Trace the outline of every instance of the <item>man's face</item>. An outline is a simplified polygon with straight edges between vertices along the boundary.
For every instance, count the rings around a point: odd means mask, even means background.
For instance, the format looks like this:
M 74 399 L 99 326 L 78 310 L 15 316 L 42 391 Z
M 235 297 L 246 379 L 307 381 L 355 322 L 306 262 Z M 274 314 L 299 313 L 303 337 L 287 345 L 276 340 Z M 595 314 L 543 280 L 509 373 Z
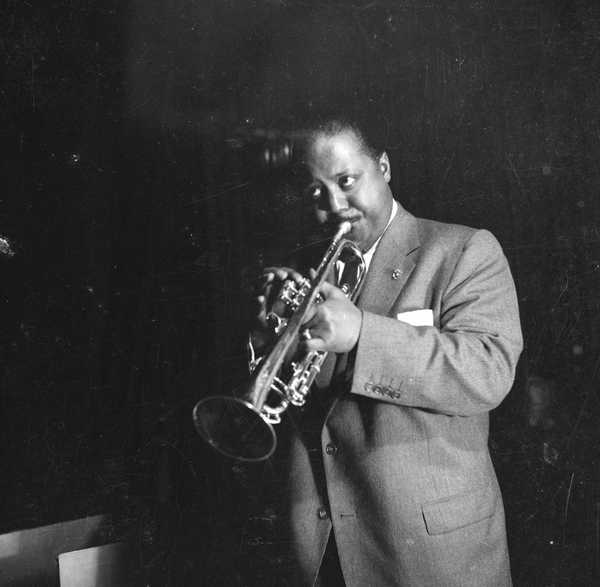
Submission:
M 392 205 L 392 195 L 389 187 L 390 175 L 389 160 L 385 152 L 376 160 L 368 154 L 352 130 L 345 130 L 339 133 L 331 135 L 322 133 L 317 134 L 311 139 L 306 156 L 306 165 L 310 177 L 307 192 L 314 203 L 318 222 L 322 224 L 338 224 L 346 219 L 352 222 L 352 230 L 346 237 L 352 240 L 364 251 L 368 250 L 382 233 L 389 219 Z

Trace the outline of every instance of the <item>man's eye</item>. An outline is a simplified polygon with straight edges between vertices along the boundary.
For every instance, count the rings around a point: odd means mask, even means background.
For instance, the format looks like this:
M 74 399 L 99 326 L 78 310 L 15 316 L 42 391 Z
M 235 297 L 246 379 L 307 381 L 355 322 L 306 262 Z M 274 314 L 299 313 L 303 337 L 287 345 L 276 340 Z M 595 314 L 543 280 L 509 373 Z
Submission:
M 339 179 L 339 184 L 342 189 L 348 189 L 352 187 L 355 183 L 356 182 L 356 178 L 351 176 L 344 176 Z
M 321 196 L 322 191 L 320 186 L 313 186 L 309 188 L 308 187 L 307 193 L 310 198 L 314 200 L 319 200 Z

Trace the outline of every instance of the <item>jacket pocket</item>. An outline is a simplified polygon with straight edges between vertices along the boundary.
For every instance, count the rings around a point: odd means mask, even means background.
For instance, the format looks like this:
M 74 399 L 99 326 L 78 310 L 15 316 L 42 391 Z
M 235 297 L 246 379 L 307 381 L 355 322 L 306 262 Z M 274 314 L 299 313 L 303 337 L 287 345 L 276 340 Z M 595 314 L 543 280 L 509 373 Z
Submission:
M 446 533 L 481 521 L 492 516 L 496 510 L 498 495 L 493 486 L 489 484 L 472 492 L 456 495 L 422 504 L 422 512 L 428 534 L 435 535 Z

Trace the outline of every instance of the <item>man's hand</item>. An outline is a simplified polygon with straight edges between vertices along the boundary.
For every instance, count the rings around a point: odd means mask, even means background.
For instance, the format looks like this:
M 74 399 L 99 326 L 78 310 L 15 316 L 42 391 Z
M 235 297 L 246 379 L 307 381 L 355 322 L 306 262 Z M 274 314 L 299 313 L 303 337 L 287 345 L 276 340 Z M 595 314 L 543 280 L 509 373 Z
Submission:
M 362 313 L 346 296 L 340 289 L 324 281 L 319 291 L 324 299 L 322 303 L 313 305 L 309 314 L 309 318 L 303 327 L 302 333 L 308 328 L 310 338 L 305 338 L 303 345 L 307 351 L 329 351 L 339 353 L 347 352 L 353 349 L 357 343 L 362 325 Z
M 284 301 L 279 298 L 284 282 L 288 280 L 293 280 L 299 288 L 304 279 L 302 275 L 293 269 L 285 267 L 269 267 L 264 270 L 262 275 L 257 281 L 255 287 L 255 298 L 256 306 L 254 323 L 250 335 L 250 339 L 255 352 L 262 356 L 275 343 L 277 336 L 275 331 L 278 321 L 278 317 L 289 317 L 290 312 Z
M 318 291 L 324 299 L 323 303 L 313 305 L 308 312 L 300 335 L 301 347 L 308 352 L 313 350 L 342 353 L 352 350 L 357 343 L 362 323 L 362 313 L 347 297 L 340 289 L 325 281 Z M 284 314 L 285 306 L 277 297 L 285 280 L 292 279 L 299 286 L 304 278 L 301 274 L 287 267 L 270 267 L 265 270 L 261 279 L 261 289 L 257 299 L 258 307 L 257 324 L 258 328 L 253 334 L 259 341 L 262 337 L 264 343 L 273 336 L 272 326 L 267 321 L 268 311 L 274 311 L 279 314 Z M 310 340 L 302 338 L 302 333 L 309 330 Z M 315 271 L 311 270 L 311 277 L 315 278 Z

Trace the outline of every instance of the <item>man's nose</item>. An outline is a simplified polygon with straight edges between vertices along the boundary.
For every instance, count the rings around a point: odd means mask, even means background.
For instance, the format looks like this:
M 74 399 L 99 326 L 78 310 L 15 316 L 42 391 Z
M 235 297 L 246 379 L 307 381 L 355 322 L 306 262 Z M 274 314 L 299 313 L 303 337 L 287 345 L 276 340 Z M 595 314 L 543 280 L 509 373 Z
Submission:
M 328 190 L 328 204 L 330 212 L 337 213 L 342 210 L 348 207 L 348 203 L 344 193 L 338 188 L 333 188 Z

